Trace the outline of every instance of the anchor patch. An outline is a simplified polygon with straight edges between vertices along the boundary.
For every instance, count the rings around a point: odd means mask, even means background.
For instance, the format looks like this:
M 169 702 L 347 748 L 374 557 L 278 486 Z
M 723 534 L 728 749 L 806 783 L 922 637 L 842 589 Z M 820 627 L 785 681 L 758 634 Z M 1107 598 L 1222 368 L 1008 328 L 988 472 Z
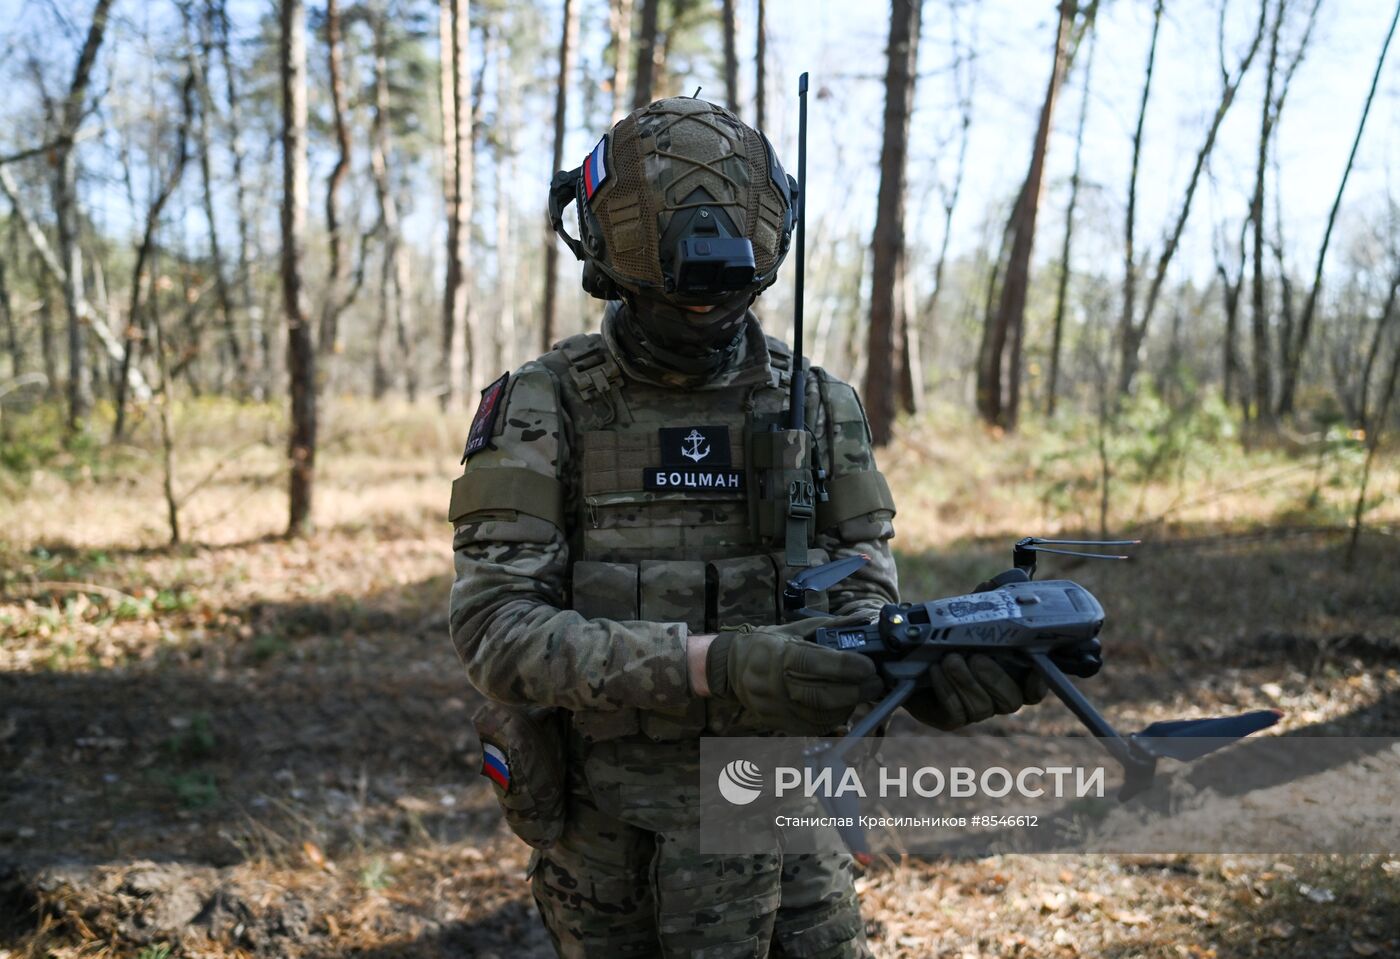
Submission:
M 728 426 L 719 425 L 715 426 L 696 426 L 659 428 L 659 439 L 663 466 L 677 466 L 693 468 L 700 465 L 707 467 L 730 467 L 731 457 Z

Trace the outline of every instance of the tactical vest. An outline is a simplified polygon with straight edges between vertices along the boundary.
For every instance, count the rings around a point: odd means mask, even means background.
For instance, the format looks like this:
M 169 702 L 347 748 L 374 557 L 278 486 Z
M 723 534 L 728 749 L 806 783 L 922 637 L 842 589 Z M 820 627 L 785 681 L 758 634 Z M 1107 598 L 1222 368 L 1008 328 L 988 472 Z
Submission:
M 778 487 L 796 475 L 816 483 L 815 507 L 801 525 L 809 565 L 829 558 L 816 544 L 816 533 L 858 515 L 892 507 L 882 476 L 870 468 L 852 472 L 831 460 L 832 431 L 858 429 L 868 444 L 868 427 L 854 391 L 816 369 L 808 379 L 807 435 L 773 431 L 785 429 L 792 358 L 787 347 L 770 337 L 768 373 L 731 386 L 692 391 L 656 386 L 625 376 L 600 334 L 584 334 L 565 339 L 539 361 L 554 374 L 574 432 L 569 439 L 574 456 L 559 467 L 566 494 L 564 525 L 570 548 L 569 604 L 587 618 L 685 623 L 694 634 L 746 623 L 770 624 L 782 621 L 782 588 L 793 573 L 784 550 L 786 527 L 794 521 Z M 755 731 L 736 704 L 697 698 L 681 713 L 634 709 L 574 713 L 573 724 L 586 739 L 601 740 L 640 733 L 653 740 L 692 738 L 704 731 L 730 735 Z M 825 595 L 808 593 L 806 605 L 825 609 Z

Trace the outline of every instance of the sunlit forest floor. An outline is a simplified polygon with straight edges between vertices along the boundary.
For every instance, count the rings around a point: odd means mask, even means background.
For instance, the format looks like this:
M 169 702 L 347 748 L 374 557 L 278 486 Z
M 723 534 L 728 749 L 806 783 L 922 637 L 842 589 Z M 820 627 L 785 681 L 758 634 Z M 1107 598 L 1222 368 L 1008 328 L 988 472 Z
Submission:
M 186 545 L 170 547 L 154 423 L 140 424 L 130 445 L 61 447 L 53 411 L 7 414 L 0 496 L 0 956 L 363 956 L 549 956 L 525 883 L 526 848 L 505 832 L 483 779 L 469 717 L 476 702 L 445 631 L 451 554 L 444 508 L 468 423 L 423 409 L 337 404 L 324 424 L 314 539 L 296 543 L 277 538 L 285 519 L 280 411 L 202 402 L 179 410 L 176 471 Z M 1305 436 L 1245 454 L 1224 423 L 1176 422 L 1150 413 L 1100 444 L 1094 423 L 1026 424 L 1018 436 L 996 439 L 955 414 L 934 414 L 910 424 L 881 458 L 900 505 L 897 546 L 908 598 L 957 592 L 1009 564 L 1009 545 L 1021 535 L 1100 532 L 1105 461 L 1109 468 L 1106 532 L 1144 537 L 1134 563 L 1044 563 L 1044 570 L 1083 581 L 1107 606 L 1106 669 L 1085 687 L 1125 729 L 1158 719 L 1272 705 L 1288 713 L 1278 731 L 1394 736 L 1400 730 L 1400 463 L 1391 451 L 1371 480 L 1376 500 L 1351 567 L 1344 560 L 1361 459 L 1354 441 Z M 872 944 L 878 956 L 1375 956 L 1400 954 L 1400 859 L 1391 857 L 1197 856 L 1016 856 L 875 863 L 859 880 Z M 1016 731 L 1071 731 L 1074 721 L 1057 702 L 996 722 Z

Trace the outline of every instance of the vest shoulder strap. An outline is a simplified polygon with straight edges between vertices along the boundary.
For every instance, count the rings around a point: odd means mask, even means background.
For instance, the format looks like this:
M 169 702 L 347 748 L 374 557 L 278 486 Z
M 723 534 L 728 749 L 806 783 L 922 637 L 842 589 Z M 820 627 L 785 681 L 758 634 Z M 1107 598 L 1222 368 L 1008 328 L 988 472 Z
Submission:
M 608 350 L 601 334 L 584 333 L 569 337 L 555 344 L 552 350 L 540 358 L 540 362 L 554 372 L 559 381 L 564 395 L 577 401 L 577 405 L 588 421 L 588 428 L 601 428 L 625 416 L 626 407 L 622 396 L 623 372 Z

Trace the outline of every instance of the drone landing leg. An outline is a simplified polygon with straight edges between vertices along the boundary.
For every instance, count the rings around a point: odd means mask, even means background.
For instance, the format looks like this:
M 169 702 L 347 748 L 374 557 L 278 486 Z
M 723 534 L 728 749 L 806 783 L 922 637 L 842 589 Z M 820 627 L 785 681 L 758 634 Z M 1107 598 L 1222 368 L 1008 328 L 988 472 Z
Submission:
M 1127 799 L 1151 785 L 1157 761 L 1153 757 L 1140 755 L 1108 722 L 1075 687 L 1047 654 L 1032 651 L 1029 656 L 1033 665 L 1057 696 L 1094 735 L 1105 749 L 1122 767 L 1126 778 L 1118 798 Z

